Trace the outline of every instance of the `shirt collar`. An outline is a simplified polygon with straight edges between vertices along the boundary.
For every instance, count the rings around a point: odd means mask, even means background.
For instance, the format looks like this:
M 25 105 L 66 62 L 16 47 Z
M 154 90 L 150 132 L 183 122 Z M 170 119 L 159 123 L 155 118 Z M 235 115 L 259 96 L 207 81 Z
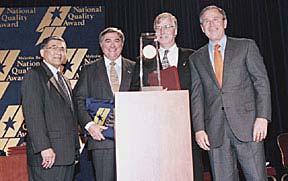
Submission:
M 61 70 L 60 69 L 59 67 L 58 69 L 53 66 L 43 59 L 43 62 L 47 65 L 51 72 L 52 72 L 53 76 L 57 77 L 57 72 Z
M 176 43 L 168 49 L 164 49 L 163 47 L 160 47 L 159 51 L 164 53 L 165 50 L 169 50 L 169 52 L 177 51 L 178 47 L 177 47 Z
M 117 63 L 115 64 L 121 67 L 122 62 L 121 59 L 122 61 L 122 56 L 121 55 L 113 62 Z M 105 66 L 107 67 L 108 65 L 109 67 L 112 60 L 109 59 L 104 55 Z
M 222 47 L 220 47 L 221 52 L 224 52 L 226 45 L 227 40 L 227 36 L 225 34 L 221 39 L 218 44 Z M 214 42 L 210 40 L 209 41 L 209 45 L 208 43 L 209 50 L 213 52 L 214 46 L 215 46 L 215 42 Z

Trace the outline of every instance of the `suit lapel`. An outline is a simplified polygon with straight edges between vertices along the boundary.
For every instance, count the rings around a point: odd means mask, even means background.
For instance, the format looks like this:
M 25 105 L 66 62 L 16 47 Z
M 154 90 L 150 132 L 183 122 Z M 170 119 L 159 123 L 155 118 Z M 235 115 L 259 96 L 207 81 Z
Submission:
M 72 90 L 70 82 L 64 75 L 63 78 L 64 76 L 64 80 L 68 88 L 69 93 L 70 97 L 68 99 L 67 96 L 64 97 L 65 101 L 69 104 L 72 111 L 73 112 L 74 112 L 74 108 L 72 98 Z M 63 97 L 64 93 L 63 92 L 62 97 Z M 60 91 L 62 92 L 64 91 Z
M 47 84 L 48 88 L 50 88 L 51 91 L 50 85 L 54 86 L 56 90 L 65 101 L 66 103 L 70 105 L 71 110 L 73 111 L 73 108 L 72 101 L 67 98 L 61 88 L 56 79 L 53 75 L 49 68 L 47 67 L 45 63 L 41 63 L 41 65 L 45 71 L 47 76 L 49 77 Z M 71 94 L 72 96 L 71 91 L 70 83 L 67 83 L 67 79 L 65 78 L 66 85 L 68 86 L 70 92 L 70 96 Z
M 103 88 L 108 91 L 109 96 L 113 97 L 113 94 L 109 79 L 107 72 L 107 70 L 105 64 L 104 58 L 102 58 L 98 60 L 100 62 L 97 65 L 96 70 L 98 70 L 94 72 L 98 72 L 98 76 L 97 74 L 96 77 L 99 77 L 101 83 L 102 81 L 103 83 Z
M 204 66 L 211 78 L 217 86 L 218 88 L 219 86 L 215 75 L 215 71 L 214 73 L 213 67 L 211 63 L 208 49 L 208 43 L 204 48 L 202 53 L 201 56 L 201 61 L 203 61 L 203 64 Z
M 122 59 L 122 75 L 120 87 L 120 91 L 127 90 L 131 89 L 130 88 L 131 77 L 132 75 L 132 71 L 128 62 L 123 58 Z
M 226 81 L 227 81 L 228 77 L 228 72 L 230 68 L 229 69 L 231 62 L 232 64 L 233 50 L 236 50 L 236 46 L 235 48 L 233 42 L 230 41 L 232 40 L 228 37 L 227 36 L 227 41 L 225 49 L 223 71 L 223 83 L 222 87 L 224 86 Z
M 56 78 L 55 78 L 50 70 L 46 65 L 45 63 L 41 63 L 42 68 L 46 71 L 45 72 L 49 79 L 48 80 L 47 84 L 48 88 L 50 88 L 50 84 L 52 84 L 60 95 L 64 98 L 65 97 L 63 92 L 62 92 L 60 87 L 58 83 L 57 82 Z
M 185 73 L 185 67 L 188 66 L 189 66 L 189 59 L 184 57 L 184 53 L 182 49 L 179 46 L 178 51 L 178 60 L 177 67 L 181 88 L 186 87 L 183 85 L 186 85 L 187 79 L 184 77 L 186 76 Z
M 181 48 L 178 48 L 178 57 L 179 55 L 178 60 L 178 64 L 177 62 L 178 66 L 177 64 L 178 72 L 183 72 L 180 70 L 182 70 L 184 66 L 188 65 L 188 59 L 185 60 L 183 57 L 183 53 Z
M 124 57 L 123 59 L 122 57 L 122 68 L 121 81 L 119 90 L 121 91 L 125 90 L 129 90 L 131 81 L 132 71 L 129 64 Z M 96 69 L 99 70 L 95 72 L 99 72 L 98 75 L 95 75 L 104 83 L 103 85 L 105 89 L 109 91 L 109 95 L 113 97 L 113 94 L 112 89 L 110 84 L 109 79 L 107 72 L 106 66 L 105 65 L 104 58 L 98 60 L 99 62 L 97 65 Z
M 70 95 L 72 95 L 72 89 L 71 84 L 68 78 L 64 76 L 63 76 L 66 84 L 69 90 Z

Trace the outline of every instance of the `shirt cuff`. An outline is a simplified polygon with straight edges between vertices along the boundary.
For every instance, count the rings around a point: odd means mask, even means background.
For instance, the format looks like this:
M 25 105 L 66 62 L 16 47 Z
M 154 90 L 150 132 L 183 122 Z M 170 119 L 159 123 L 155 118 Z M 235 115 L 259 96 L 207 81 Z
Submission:
M 85 128 L 88 132 L 88 130 L 92 124 L 96 124 L 92 121 L 88 122 L 85 126 Z

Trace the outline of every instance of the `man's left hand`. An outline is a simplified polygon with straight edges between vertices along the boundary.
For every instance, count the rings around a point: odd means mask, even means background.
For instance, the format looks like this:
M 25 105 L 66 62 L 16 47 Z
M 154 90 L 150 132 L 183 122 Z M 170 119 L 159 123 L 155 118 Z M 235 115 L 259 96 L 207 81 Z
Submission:
M 266 138 L 267 134 L 267 129 L 268 123 L 267 119 L 263 118 L 256 118 L 254 125 L 253 134 L 253 141 L 258 142 L 262 141 Z

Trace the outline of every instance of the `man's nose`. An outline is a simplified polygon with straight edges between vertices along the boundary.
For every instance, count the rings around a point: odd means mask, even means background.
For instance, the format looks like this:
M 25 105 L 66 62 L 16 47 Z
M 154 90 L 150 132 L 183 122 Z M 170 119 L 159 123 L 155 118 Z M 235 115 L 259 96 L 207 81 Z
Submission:
M 111 48 L 115 47 L 115 43 L 113 42 L 112 41 L 109 47 L 113 47 Z
M 161 35 L 164 34 L 165 29 L 162 27 L 160 27 L 160 33 Z

